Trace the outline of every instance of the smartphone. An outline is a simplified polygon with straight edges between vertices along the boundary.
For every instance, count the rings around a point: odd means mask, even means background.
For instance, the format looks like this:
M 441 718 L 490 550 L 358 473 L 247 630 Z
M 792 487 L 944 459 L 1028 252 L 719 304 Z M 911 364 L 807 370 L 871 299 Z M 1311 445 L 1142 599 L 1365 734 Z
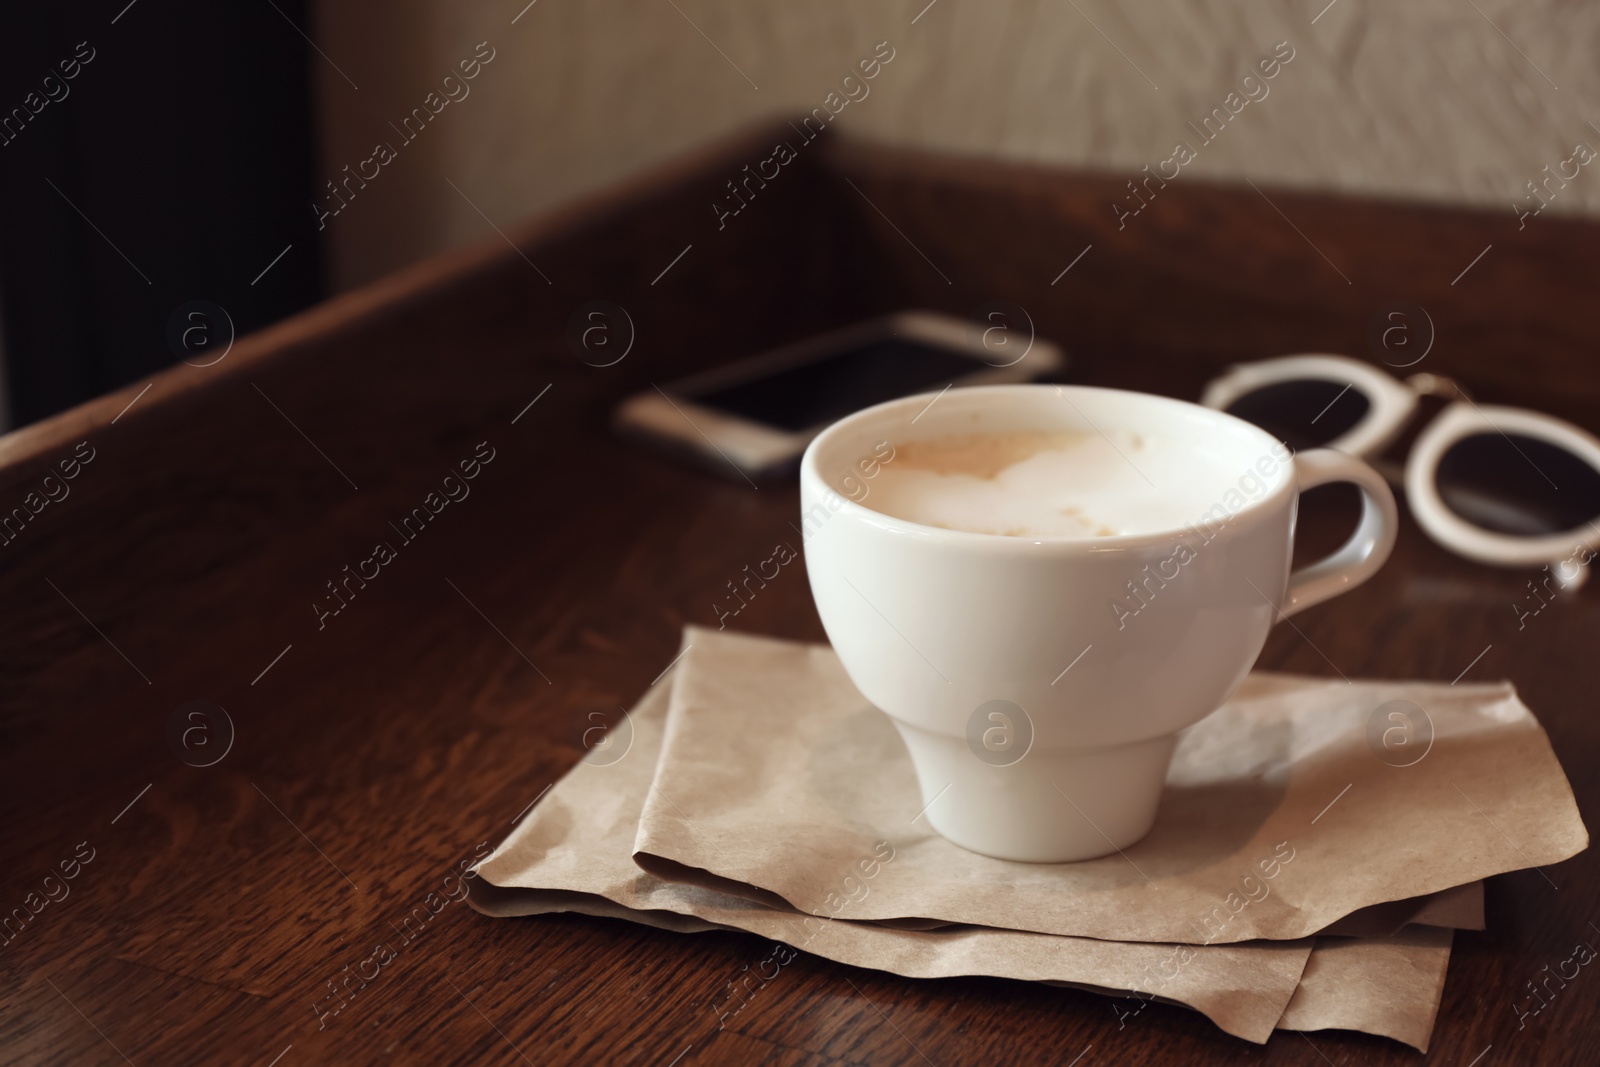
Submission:
M 619 433 L 694 461 L 725 476 L 755 484 L 792 474 L 809 440 L 833 422 L 857 410 L 906 395 L 968 385 L 1026 382 L 1058 373 L 1066 364 L 1058 346 L 1033 336 L 1031 322 L 1019 323 L 997 313 L 993 322 L 970 321 L 928 311 L 907 311 L 857 324 L 635 395 L 620 404 L 612 421 Z

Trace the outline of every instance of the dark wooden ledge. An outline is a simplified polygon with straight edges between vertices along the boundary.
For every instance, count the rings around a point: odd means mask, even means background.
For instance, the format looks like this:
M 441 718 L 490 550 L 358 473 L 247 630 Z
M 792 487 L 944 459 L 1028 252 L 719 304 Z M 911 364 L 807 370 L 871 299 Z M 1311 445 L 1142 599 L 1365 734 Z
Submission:
M 176 369 L 0 439 L 0 509 L 21 506 L 82 440 L 95 457 L 0 549 L 0 799 L 5 812 L 0 908 L 22 907 L 84 842 L 94 857 L 0 949 L 0 1060 L 23 1063 L 263 1063 L 361 1063 L 508 1063 L 583 1062 L 777 1063 L 1066 1062 L 1092 1042 L 1086 1063 L 1415 1062 L 1389 1041 L 1346 1034 L 1281 1035 L 1264 1052 L 1237 1044 L 1188 1011 L 1156 1005 L 1123 1032 L 1104 998 L 987 979 L 913 982 L 801 958 L 720 1033 L 710 1006 L 762 946 L 742 935 L 676 936 L 582 917 L 493 922 L 453 903 L 324 1028 L 312 1007 L 462 860 L 503 836 L 515 816 L 579 757 L 586 713 L 629 704 L 671 658 L 684 622 L 712 623 L 724 583 L 792 533 L 796 491 L 721 482 L 621 443 L 606 428 L 611 406 L 630 391 L 877 312 L 917 305 L 966 314 L 995 299 L 1019 305 L 1074 358 L 1070 379 L 1192 397 L 1227 363 L 1300 350 L 1369 357 L 1367 323 L 1390 300 L 1421 304 L 1437 334 L 1422 368 L 1460 378 L 1481 400 L 1537 407 L 1600 431 L 1592 317 L 1600 228 L 1590 222 L 1484 213 L 1175 179 L 1120 230 L 1112 207 L 1133 175 L 1065 173 L 817 139 L 719 230 L 712 202 L 792 129 L 780 122 L 546 217 L 425 263 L 238 342 L 216 367 Z M 1516 624 L 1529 573 L 1485 569 L 1437 550 L 1409 521 L 1383 577 L 1275 632 L 1262 666 L 1331 676 L 1511 678 L 1546 725 L 1585 811 L 1596 810 L 1600 733 L 1588 701 L 1600 685 L 1592 588 Z M 1487 933 L 1459 935 L 1432 1057 L 1454 1063 L 1577 1062 L 1600 979 L 1577 978 L 1520 1031 L 1512 1008 L 1534 976 L 1595 936 L 1597 861 L 1589 853 L 1553 869 L 1492 880 Z M 638 334 L 628 358 L 606 369 L 585 365 L 565 340 L 574 309 L 598 298 L 626 307 Z M 214 767 L 187 766 L 167 738 L 173 715 L 194 699 L 225 707 L 237 735 Z M 735 623 L 754 632 L 822 638 L 799 571 L 764 590 Z M 495 456 L 413 542 L 390 530 L 484 441 Z M 326 587 L 388 539 L 397 557 L 319 628 Z M 1307 548 L 1337 540 L 1349 519 L 1332 499 L 1306 507 Z

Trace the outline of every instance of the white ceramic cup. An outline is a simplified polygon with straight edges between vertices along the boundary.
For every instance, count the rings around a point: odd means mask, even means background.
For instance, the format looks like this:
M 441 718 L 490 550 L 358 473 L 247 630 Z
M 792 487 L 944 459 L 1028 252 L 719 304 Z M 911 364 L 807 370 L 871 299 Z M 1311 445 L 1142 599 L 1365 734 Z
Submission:
M 1356 586 L 1378 570 L 1391 552 L 1397 527 L 1395 500 L 1383 479 L 1361 460 L 1326 449 L 1293 455 L 1265 431 L 1223 412 L 1148 394 L 1076 386 L 1000 385 L 909 397 L 864 409 L 830 426 L 809 445 L 800 468 L 805 561 L 815 601 L 831 643 L 860 692 L 892 719 L 914 760 L 927 820 L 946 838 L 970 850 L 1005 859 L 1046 862 L 1083 860 L 1128 847 L 1152 827 L 1178 733 L 1218 707 L 1250 671 L 1274 622 Z M 1104 432 L 1112 427 L 1203 448 L 1238 473 L 1216 484 L 1215 464 L 1197 465 L 1181 491 L 1215 501 L 1182 530 L 1076 540 L 1043 540 L 933 528 L 871 510 L 871 483 L 894 444 L 951 434 L 1038 430 Z M 1364 501 L 1357 530 L 1334 555 L 1290 573 L 1298 492 L 1330 482 L 1354 482 Z

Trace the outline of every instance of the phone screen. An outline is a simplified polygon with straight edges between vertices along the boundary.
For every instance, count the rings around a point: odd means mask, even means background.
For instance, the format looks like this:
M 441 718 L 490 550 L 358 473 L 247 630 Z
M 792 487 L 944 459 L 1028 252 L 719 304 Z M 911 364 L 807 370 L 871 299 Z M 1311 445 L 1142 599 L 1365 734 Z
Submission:
M 862 408 L 941 385 L 984 369 L 982 361 L 915 340 L 888 338 L 848 348 L 827 357 L 692 397 L 698 404 L 788 431 L 799 431 L 832 422 Z

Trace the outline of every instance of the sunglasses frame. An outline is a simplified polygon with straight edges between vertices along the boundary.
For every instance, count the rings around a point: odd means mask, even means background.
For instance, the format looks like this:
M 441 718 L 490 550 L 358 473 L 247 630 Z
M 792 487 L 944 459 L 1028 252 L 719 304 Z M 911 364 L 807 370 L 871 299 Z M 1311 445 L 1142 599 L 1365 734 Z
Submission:
M 1370 408 L 1359 422 L 1324 445 L 1365 459 L 1380 453 L 1396 438 L 1416 409 L 1418 394 L 1393 376 L 1369 364 L 1344 356 L 1309 352 L 1231 366 L 1226 373 L 1208 384 L 1201 399 L 1201 405 L 1224 411 L 1238 398 L 1264 387 L 1308 380 L 1341 384 L 1359 391 L 1367 400 Z M 1328 407 L 1344 395 L 1342 391 Z
M 1600 438 L 1570 423 L 1531 410 L 1474 403 L 1463 398 L 1450 404 L 1423 428 L 1406 459 L 1404 481 L 1407 499 L 1419 524 L 1437 543 L 1479 563 L 1511 567 L 1551 563 L 1554 570 L 1581 550 L 1600 547 L 1600 529 L 1593 522 L 1558 533 L 1534 537 L 1497 533 L 1470 523 L 1451 511 L 1438 491 L 1436 474 L 1442 457 L 1461 439 L 1496 432 L 1510 441 L 1509 434 L 1533 438 L 1562 449 L 1600 471 Z M 1335 354 L 1305 353 L 1236 365 L 1207 385 L 1200 403 L 1222 411 L 1243 395 L 1267 386 L 1307 380 L 1339 383 L 1360 391 L 1369 403 L 1368 412 L 1352 428 L 1322 445 L 1370 460 L 1394 441 L 1416 410 L 1419 391 L 1372 364 Z M 1557 578 L 1568 587 L 1579 584 L 1586 573 L 1581 567 L 1572 574 L 1558 571 Z M 1548 477 L 1529 460 L 1530 467 L 1541 477 Z
M 1593 549 L 1600 541 L 1600 532 L 1593 524 L 1543 536 L 1521 536 L 1490 531 L 1463 520 L 1443 502 L 1435 475 L 1442 458 L 1451 447 L 1468 437 L 1495 432 L 1508 438 L 1510 434 L 1536 439 L 1562 449 L 1600 471 L 1600 440 L 1572 425 L 1527 409 L 1457 402 L 1444 409 L 1420 434 L 1407 460 L 1405 486 L 1408 501 L 1419 523 L 1436 541 L 1478 562 L 1507 566 L 1536 565 L 1567 558 L 1581 545 Z M 1529 460 L 1529 466 L 1540 477 L 1549 478 Z

